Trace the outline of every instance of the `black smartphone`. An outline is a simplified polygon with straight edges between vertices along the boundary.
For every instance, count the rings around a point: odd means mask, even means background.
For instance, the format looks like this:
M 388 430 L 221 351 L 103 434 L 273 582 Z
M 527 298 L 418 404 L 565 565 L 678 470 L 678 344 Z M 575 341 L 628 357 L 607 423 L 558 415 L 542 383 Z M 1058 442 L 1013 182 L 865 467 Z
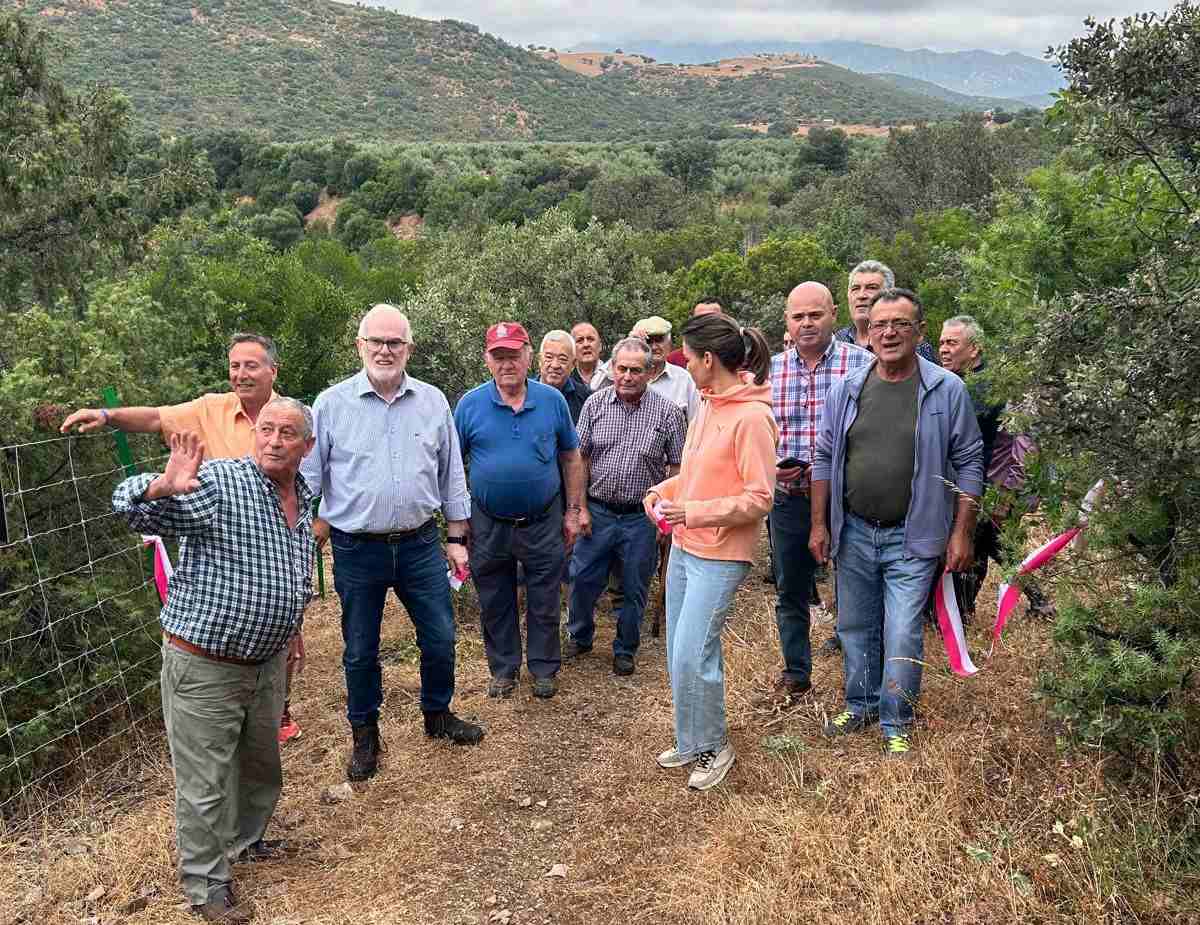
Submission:
M 801 467 L 808 468 L 810 464 L 797 459 L 797 458 L 789 456 L 777 462 L 777 468 L 781 469 L 788 468 Z

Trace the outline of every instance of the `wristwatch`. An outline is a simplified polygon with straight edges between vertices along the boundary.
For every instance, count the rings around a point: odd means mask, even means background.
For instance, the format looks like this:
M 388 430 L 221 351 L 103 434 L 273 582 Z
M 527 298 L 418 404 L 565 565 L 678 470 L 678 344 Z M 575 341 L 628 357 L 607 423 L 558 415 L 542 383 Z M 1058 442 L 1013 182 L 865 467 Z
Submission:
M 467 545 L 467 541 L 466 537 L 458 536 L 448 536 L 446 540 L 447 544 L 454 544 L 466 546 Z

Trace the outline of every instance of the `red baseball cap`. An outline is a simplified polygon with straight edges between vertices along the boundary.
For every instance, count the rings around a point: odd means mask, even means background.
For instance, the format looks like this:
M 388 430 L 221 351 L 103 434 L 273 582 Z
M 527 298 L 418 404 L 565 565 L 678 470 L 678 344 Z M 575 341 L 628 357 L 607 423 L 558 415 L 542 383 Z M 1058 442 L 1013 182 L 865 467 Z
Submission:
M 524 327 L 520 323 L 503 321 L 491 326 L 486 332 L 486 350 L 490 351 L 496 348 L 503 348 L 516 349 L 530 344 L 530 339 Z

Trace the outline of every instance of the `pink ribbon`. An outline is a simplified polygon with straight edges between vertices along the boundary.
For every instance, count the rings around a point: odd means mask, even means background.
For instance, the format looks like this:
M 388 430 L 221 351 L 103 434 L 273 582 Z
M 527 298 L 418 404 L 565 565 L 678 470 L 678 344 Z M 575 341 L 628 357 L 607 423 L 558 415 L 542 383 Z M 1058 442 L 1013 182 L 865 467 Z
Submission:
M 167 603 L 169 581 L 174 571 L 161 536 L 142 535 L 143 545 L 153 546 L 154 580 L 160 599 L 163 604 Z
M 945 572 L 935 590 L 935 608 L 951 668 L 956 675 L 968 677 L 979 671 L 969 658 L 951 573 Z M 1105 484 L 1101 479 L 1088 492 L 1081 503 L 1079 524 L 1059 534 L 1027 555 L 1016 571 L 1016 576 L 1033 572 L 1051 561 L 1082 532 Z M 997 613 L 992 633 L 994 647 L 1019 599 L 1020 589 L 1018 585 L 1002 582 L 999 587 Z

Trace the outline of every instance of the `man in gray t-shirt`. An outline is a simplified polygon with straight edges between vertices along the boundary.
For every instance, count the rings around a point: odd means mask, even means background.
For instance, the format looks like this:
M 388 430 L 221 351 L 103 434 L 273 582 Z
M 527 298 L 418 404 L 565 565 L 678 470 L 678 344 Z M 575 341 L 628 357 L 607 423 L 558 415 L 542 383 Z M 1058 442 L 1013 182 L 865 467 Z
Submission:
M 896 382 L 881 378 L 877 369 L 866 378 L 860 398 L 858 414 L 847 435 L 845 504 L 849 511 L 863 519 L 891 526 L 904 522 L 911 498 L 915 443 L 918 374 L 915 368 L 907 378 Z

